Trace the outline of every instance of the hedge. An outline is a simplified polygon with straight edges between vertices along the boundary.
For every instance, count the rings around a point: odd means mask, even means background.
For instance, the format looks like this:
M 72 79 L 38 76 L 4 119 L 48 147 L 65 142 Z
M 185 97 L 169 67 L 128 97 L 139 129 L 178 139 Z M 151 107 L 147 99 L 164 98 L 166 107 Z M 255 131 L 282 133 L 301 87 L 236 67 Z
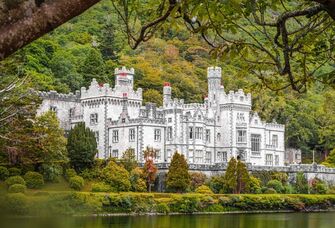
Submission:
M 4 197 L 5 202 L 0 202 L 0 205 L 5 205 L 5 210 L 15 214 L 36 215 L 33 213 L 51 213 L 51 215 L 71 215 L 75 214 L 86 215 L 98 214 L 121 213 L 135 213 L 139 214 L 148 213 L 160 213 L 164 214 L 173 213 L 190 213 L 240 211 L 281 211 L 285 210 L 296 211 L 306 211 L 335 209 L 335 195 L 293 195 L 277 194 L 235 195 L 213 194 L 209 195 L 201 194 L 162 194 L 156 193 L 152 194 L 148 193 L 106 193 L 72 192 L 50 192 L 47 194 L 41 194 L 44 192 L 37 192 L 34 196 L 24 197 L 18 194 L 17 198 L 13 197 Z M 15 201 L 19 201 L 18 205 L 10 205 Z M 17 193 L 8 195 L 17 195 Z
M 6 180 L 9 175 L 9 172 L 7 168 L 2 166 L 0 166 L 0 181 L 2 181 Z

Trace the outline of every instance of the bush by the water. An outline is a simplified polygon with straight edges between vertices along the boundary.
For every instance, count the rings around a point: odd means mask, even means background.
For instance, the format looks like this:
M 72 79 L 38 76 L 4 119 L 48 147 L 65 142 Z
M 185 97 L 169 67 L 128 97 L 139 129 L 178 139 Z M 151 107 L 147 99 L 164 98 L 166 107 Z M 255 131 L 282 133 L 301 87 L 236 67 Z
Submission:
M 5 182 L 8 187 L 12 185 L 17 184 L 26 185 L 26 183 L 24 179 L 20 176 L 12 176 L 8 178 L 7 178 Z
M 3 200 L 5 201 L 1 204 L 3 204 L 4 208 L 3 208 L 6 213 L 10 213 L 12 215 L 23 215 L 27 214 L 30 208 L 28 208 L 28 198 L 22 193 L 14 193 L 12 194 L 8 194 Z
M 203 185 L 199 186 L 198 189 L 197 187 L 195 191 L 196 193 L 207 194 L 214 194 L 212 190 L 207 186 L 206 185 Z
M 9 193 L 25 193 L 26 189 L 26 186 L 21 184 L 14 184 L 10 186 L 9 185 L 8 192 Z
M 75 170 L 71 168 L 67 169 L 66 168 L 65 174 L 65 178 L 68 182 L 70 179 L 70 178 L 76 176 L 77 174 Z
M 110 185 L 112 191 L 118 192 L 123 191 L 129 191 L 131 187 L 131 184 L 129 180 L 129 174 L 127 170 L 121 166 L 119 166 L 116 162 L 112 161 L 110 161 L 106 167 L 102 170 L 102 179 L 105 183 Z
M 284 188 L 281 181 L 277 180 L 271 180 L 267 183 L 267 187 L 270 188 L 274 189 L 277 193 L 283 193 L 284 189 Z
M 8 169 L 9 173 L 9 176 L 20 176 L 21 174 L 21 169 L 14 167 Z
M 41 188 L 44 184 L 44 180 L 42 175 L 40 173 L 36 172 L 29 171 L 24 175 L 24 179 L 28 188 L 33 189 L 37 189 Z
M 69 181 L 69 184 L 72 189 L 79 191 L 83 188 L 84 184 L 84 179 L 82 177 L 78 176 L 73 176 L 75 177 L 71 177 Z
M 104 183 L 99 183 L 101 182 L 92 184 L 92 192 L 109 192 L 110 190 L 110 186 Z
M 7 179 L 9 175 L 9 172 L 7 168 L 2 166 L 0 166 L 0 181 L 3 181 Z

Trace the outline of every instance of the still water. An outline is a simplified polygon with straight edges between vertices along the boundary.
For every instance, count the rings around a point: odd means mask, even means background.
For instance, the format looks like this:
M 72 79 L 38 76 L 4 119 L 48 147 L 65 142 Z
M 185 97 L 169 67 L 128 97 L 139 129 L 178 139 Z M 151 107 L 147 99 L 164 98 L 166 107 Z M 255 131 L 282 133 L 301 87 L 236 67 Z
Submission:
M 132 216 L 110 217 L 70 217 L 46 218 L 18 218 L 8 219 L 0 221 L 0 227 L 3 228 L 37 228 L 41 227 L 46 228 L 56 228 L 60 227 L 69 228 L 74 228 L 78 227 L 87 228 L 103 228 L 107 227 L 120 228 L 128 228 L 132 227 L 141 228 L 205 228 L 213 227 L 240 228 L 325 228 L 335 228 L 335 212 L 330 212 L 328 213 L 286 213 L 264 214 L 236 214 L 214 215 L 182 215 L 160 216 Z

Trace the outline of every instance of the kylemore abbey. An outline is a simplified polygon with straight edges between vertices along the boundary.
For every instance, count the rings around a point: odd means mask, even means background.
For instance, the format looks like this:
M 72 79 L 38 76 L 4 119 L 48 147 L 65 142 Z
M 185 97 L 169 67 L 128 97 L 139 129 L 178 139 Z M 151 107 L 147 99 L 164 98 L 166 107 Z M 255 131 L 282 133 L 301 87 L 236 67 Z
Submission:
M 153 103 L 143 104 L 141 87 L 134 91 L 134 79 L 136 75 L 133 69 L 123 67 L 115 70 L 115 87 L 111 88 L 109 84 L 100 84 L 94 79 L 88 88 L 82 88 L 74 94 L 59 94 L 54 91 L 46 92 L 40 92 L 43 101 L 38 114 L 51 110 L 56 112 L 63 128 L 67 131 L 78 122 L 83 122 L 95 132 L 99 152 L 96 157 L 101 158 L 115 157 L 120 158 L 125 150 L 132 149 L 138 161 L 143 161 L 143 151 L 147 146 L 156 149 L 156 163 L 169 163 L 174 152 L 177 151 L 185 155 L 189 164 L 208 164 L 227 163 L 231 157 L 238 158 L 253 165 L 264 166 L 283 166 L 285 161 L 285 149 L 284 142 L 285 126 L 275 122 L 267 123 L 261 120 L 257 113 L 251 111 L 252 99 L 251 94 L 245 94 L 242 89 L 236 91 L 225 91 L 224 85 L 221 85 L 221 67 L 209 67 L 207 72 L 208 84 L 208 95 L 202 103 L 186 103 L 181 99 L 173 98 L 170 83 L 164 83 L 163 92 L 163 107 L 158 107 Z

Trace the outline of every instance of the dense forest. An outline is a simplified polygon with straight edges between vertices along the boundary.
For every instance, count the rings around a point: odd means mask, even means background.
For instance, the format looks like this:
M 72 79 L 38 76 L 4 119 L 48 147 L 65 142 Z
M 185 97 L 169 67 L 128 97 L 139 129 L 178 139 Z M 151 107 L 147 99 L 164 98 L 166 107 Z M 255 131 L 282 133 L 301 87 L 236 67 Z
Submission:
M 11 83 L 20 84 L 0 105 L 4 107 L 16 107 L 16 113 L 20 114 L 14 121 L 6 122 L 10 108 L 4 108 L 0 115 L 1 121 L 0 139 L 1 147 L 6 144 L 9 138 L 14 138 L 24 131 L 25 120 L 30 118 L 39 102 L 37 98 L 32 96 L 30 88 L 37 90 L 56 90 L 63 93 L 73 92 L 84 86 L 88 86 L 93 77 L 102 83 L 114 84 L 113 73 L 115 67 L 124 66 L 135 68 L 135 87 L 142 87 L 144 91 L 144 101 L 162 104 L 162 89 L 164 81 L 168 81 L 172 84 L 174 97 L 183 98 L 187 102 L 200 102 L 207 93 L 206 78 L 206 70 L 208 66 L 215 65 L 222 67 L 223 71 L 222 83 L 227 91 L 242 88 L 253 95 L 253 110 L 259 113 L 261 117 L 270 122 L 274 119 L 278 122 L 286 125 L 286 146 L 303 149 L 305 162 L 311 162 L 311 151 L 316 149 L 319 162 L 335 147 L 335 91 L 333 87 L 317 81 L 308 84 L 307 92 L 299 93 L 288 88 L 278 91 L 274 91 L 266 87 L 259 78 L 249 72 L 250 68 L 254 67 L 252 63 L 241 60 L 231 60 L 229 55 L 219 59 L 212 54 L 209 47 L 199 35 L 191 33 L 183 27 L 173 26 L 158 33 L 151 39 L 134 50 L 129 47 L 126 37 L 121 28 L 121 23 L 110 1 L 103 1 L 80 16 L 66 23 L 0 62 L 0 89 Z

